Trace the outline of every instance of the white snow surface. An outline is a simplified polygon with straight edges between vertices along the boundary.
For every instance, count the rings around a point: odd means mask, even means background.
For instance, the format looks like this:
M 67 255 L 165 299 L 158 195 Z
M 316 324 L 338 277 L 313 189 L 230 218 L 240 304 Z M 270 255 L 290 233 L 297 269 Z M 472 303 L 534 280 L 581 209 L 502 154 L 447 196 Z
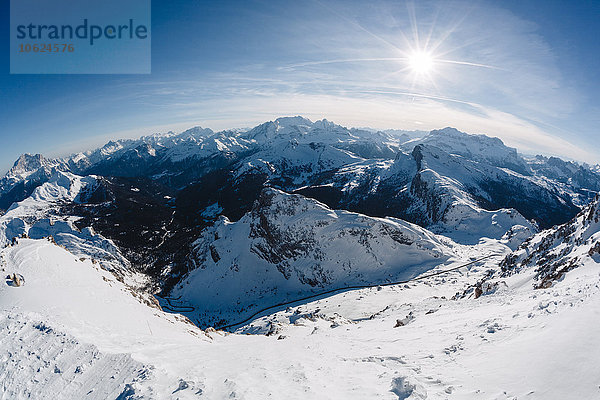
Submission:
M 345 292 L 264 316 L 239 329 L 239 333 L 270 333 L 266 335 L 225 334 L 212 331 L 204 333 L 176 316 L 148 307 L 110 274 L 88 260 L 83 262 L 47 240 L 21 239 L 17 245 L 3 249 L 0 256 L 4 273 L 20 273 L 26 281 L 22 287 L 0 286 L 0 377 L 0 398 L 114 398 L 147 399 L 258 399 L 271 398 L 302 399 L 540 399 L 596 399 L 600 393 L 600 348 L 596 344 L 600 329 L 600 268 L 591 258 L 551 288 L 533 291 L 531 269 L 506 278 L 503 288 L 475 299 L 450 300 L 451 296 L 479 278 L 490 267 L 495 266 L 507 249 L 493 240 L 472 250 L 472 257 L 483 252 L 496 252 L 498 257 L 455 272 L 403 285 Z
M 4 248 L 0 253 L 1 271 L 7 276 L 18 272 L 25 282 L 19 287 L 3 284 L 0 288 L 0 357 L 3 361 L 0 370 L 3 384 L 0 388 L 0 398 L 20 399 L 25 398 L 91 398 L 95 399 L 116 398 L 127 391 L 145 393 L 152 398 L 166 398 L 174 389 L 138 387 L 154 373 L 160 373 L 158 380 L 167 379 L 176 389 L 180 377 L 176 375 L 177 359 L 170 360 L 175 370 L 158 372 L 150 363 L 156 361 L 147 355 L 169 347 L 174 341 L 181 345 L 202 344 L 209 340 L 201 331 L 180 316 L 163 312 L 148 305 L 156 302 L 121 282 L 112 274 L 88 259 L 82 260 L 47 240 L 19 239 L 17 244 Z

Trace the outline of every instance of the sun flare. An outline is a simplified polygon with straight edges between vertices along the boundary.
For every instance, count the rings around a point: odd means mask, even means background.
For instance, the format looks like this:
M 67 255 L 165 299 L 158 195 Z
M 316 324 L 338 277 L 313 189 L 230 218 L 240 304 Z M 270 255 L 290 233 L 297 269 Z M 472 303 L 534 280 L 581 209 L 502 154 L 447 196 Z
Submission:
M 408 61 L 410 68 L 416 73 L 421 74 L 425 74 L 430 73 L 434 65 L 434 61 L 432 56 L 428 53 L 424 52 L 416 52 L 409 56 Z

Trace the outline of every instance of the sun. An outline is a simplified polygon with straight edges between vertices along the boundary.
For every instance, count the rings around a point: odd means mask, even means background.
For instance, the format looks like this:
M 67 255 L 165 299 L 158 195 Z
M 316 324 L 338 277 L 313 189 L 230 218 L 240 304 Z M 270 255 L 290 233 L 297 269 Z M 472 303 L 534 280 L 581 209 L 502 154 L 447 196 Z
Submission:
M 415 73 L 421 75 L 429 74 L 432 70 L 434 65 L 434 60 L 431 54 L 422 51 L 418 51 L 411 54 L 408 58 L 408 64 L 410 68 Z

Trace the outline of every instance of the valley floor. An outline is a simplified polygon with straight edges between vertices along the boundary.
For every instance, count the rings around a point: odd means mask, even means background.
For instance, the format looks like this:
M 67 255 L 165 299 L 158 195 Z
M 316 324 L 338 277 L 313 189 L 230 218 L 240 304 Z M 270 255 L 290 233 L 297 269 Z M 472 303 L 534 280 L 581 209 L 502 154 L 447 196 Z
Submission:
M 569 273 L 551 288 L 533 291 L 530 271 L 507 278 L 497 291 L 477 298 L 450 299 L 473 283 L 502 258 L 503 247 L 490 242 L 478 250 L 495 251 L 500 255 L 481 265 L 405 285 L 349 291 L 264 316 L 230 334 L 212 331 L 202 332 L 179 317 L 150 308 L 111 275 L 88 260 L 81 260 L 46 240 L 21 240 L 18 245 L 1 250 L 2 274 L 20 273 L 26 281 L 21 288 L 2 283 L 0 300 L 0 398 L 20 399 L 24 398 L 217 399 L 600 399 L 600 322 L 600 267 L 593 261 Z

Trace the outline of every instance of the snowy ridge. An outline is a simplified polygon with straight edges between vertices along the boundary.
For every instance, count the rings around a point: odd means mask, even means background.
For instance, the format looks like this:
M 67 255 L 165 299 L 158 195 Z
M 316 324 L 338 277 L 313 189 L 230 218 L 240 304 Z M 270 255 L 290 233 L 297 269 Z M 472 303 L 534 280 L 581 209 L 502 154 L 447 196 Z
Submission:
M 122 275 L 130 268 L 130 263 L 122 254 L 112 241 L 97 234 L 90 227 L 80 230 L 74 226 L 74 218 L 61 216 L 59 212 L 60 206 L 66 203 L 80 201 L 81 197 L 92 191 L 96 184 L 96 180 L 93 176 L 81 177 L 65 172 L 55 171 L 49 181 L 36 188 L 30 197 L 18 203 L 14 203 L 8 211 L 0 217 L 0 246 L 5 246 L 11 243 L 15 238 L 28 237 L 35 239 L 40 239 L 48 237 L 74 254 L 81 257 L 90 257 L 101 264 L 106 269 L 115 271 Z
M 247 398 L 332 399 L 398 398 L 411 399 L 481 398 L 499 400 L 524 397 L 546 399 L 595 398 L 598 393 L 597 341 L 600 292 L 597 263 L 586 264 L 552 287 L 535 291 L 517 274 L 506 278 L 506 287 L 476 299 L 449 300 L 451 294 L 498 263 L 498 259 L 447 275 L 399 286 L 357 290 L 303 304 L 261 318 L 239 331 L 266 335 L 223 335 L 212 331 L 206 335 L 174 318 L 141 304 L 120 287 L 105 271 L 94 269 L 90 262 L 80 262 L 66 252 L 47 241 L 22 240 L 19 245 L 2 251 L 2 268 L 24 275 L 25 286 L 0 288 L 0 323 L 3 363 L 0 374 L 14 379 L 0 391 L 3 396 L 17 399 L 40 393 L 59 400 L 81 393 L 79 387 L 93 389 L 84 393 L 92 399 L 116 393 L 138 399 Z M 493 252 L 501 256 L 507 249 L 491 241 L 485 245 L 468 249 L 464 256 Z M 36 253 L 46 262 L 40 265 L 35 259 Z M 103 370 L 93 381 L 93 372 Z M 116 376 L 105 381 L 101 376 Z
M 187 130 L 178 134 L 171 132 L 164 134 L 157 134 L 144 136 L 136 140 L 131 139 L 112 141 L 98 149 L 82 153 L 77 153 L 63 160 L 76 172 L 81 172 L 103 161 L 110 160 L 126 159 L 132 155 L 139 156 L 147 155 L 152 157 L 156 156 L 157 151 L 176 148 L 179 146 L 187 149 L 190 145 L 195 147 L 214 134 L 213 130 L 196 127 Z
M 544 231 L 524 241 L 517 250 L 506 257 L 501 264 L 502 275 L 506 276 L 517 273 L 525 269 L 532 268 L 535 272 L 534 278 L 536 288 L 544 288 L 552 285 L 563 278 L 566 273 L 593 260 L 596 264 L 600 262 L 600 198 L 596 197 L 595 201 L 584 209 L 571 221 L 561 226 Z
M 264 189 L 251 211 L 235 224 L 224 218 L 206 232 L 195 242 L 191 262 L 195 267 L 170 294 L 182 304 L 194 307 L 201 313 L 185 313 L 203 326 L 230 321 L 228 316 L 236 316 L 260 307 L 294 299 L 305 294 L 356 284 L 384 282 L 412 277 L 456 255 L 457 245 L 450 240 L 433 234 L 424 229 L 401 220 L 374 218 L 344 211 L 334 211 L 317 201 L 271 189 Z
M 270 179 L 284 179 L 288 177 L 292 178 L 291 184 L 298 186 L 305 184 L 323 172 L 337 169 L 345 165 L 364 160 L 346 150 L 339 149 L 333 146 L 324 144 L 303 144 L 294 139 L 288 142 L 275 145 L 267 149 L 259 151 L 244 159 L 234 171 L 235 177 L 239 179 L 241 175 L 250 173 L 255 174 L 264 174 Z

